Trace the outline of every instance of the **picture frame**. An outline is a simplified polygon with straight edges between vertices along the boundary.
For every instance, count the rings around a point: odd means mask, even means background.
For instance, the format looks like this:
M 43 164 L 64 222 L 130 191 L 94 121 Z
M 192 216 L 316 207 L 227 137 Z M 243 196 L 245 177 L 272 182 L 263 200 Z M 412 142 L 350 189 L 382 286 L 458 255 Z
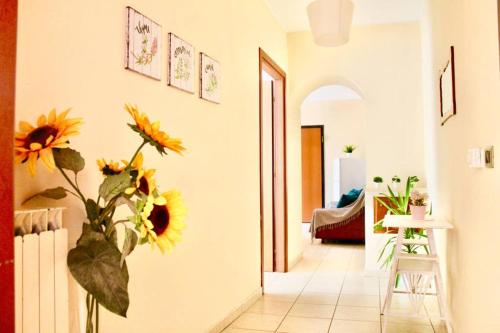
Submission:
M 195 51 L 192 45 L 176 35 L 169 32 L 168 37 L 169 50 L 168 59 L 168 78 L 167 83 L 168 85 L 193 94 L 195 90 Z
M 220 66 L 219 62 L 206 54 L 200 51 L 200 83 L 199 90 L 200 98 L 214 103 L 219 104 L 220 102 L 220 80 L 221 82 Z
M 454 48 L 455 47 L 451 46 L 450 51 L 450 59 L 445 67 L 441 73 L 440 78 L 440 106 L 441 124 L 442 126 L 452 117 L 457 113 L 456 101 L 455 82 L 455 55 Z
M 125 11 L 126 19 L 125 68 L 159 81 L 161 80 L 162 44 L 162 26 L 131 7 L 127 6 Z

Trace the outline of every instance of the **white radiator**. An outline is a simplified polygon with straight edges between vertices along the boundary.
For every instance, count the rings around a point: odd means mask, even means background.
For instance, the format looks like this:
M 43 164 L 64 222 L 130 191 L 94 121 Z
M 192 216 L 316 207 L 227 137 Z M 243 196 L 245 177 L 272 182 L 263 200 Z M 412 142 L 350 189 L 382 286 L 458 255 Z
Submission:
M 15 211 L 15 228 L 16 232 L 15 243 L 15 313 L 16 333 L 69 333 L 68 283 L 68 271 L 66 261 L 68 249 L 68 237 L 67 230 L 62 228 L 62 208 L 52 208 L 48 209 Z

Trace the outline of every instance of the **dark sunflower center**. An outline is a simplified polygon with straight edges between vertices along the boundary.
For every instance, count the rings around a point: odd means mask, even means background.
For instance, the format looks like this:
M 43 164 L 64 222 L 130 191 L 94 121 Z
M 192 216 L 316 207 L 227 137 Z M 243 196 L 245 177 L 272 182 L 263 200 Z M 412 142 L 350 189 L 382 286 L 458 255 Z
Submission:
M 139 190 L 145 194 L 149 194 L 149 185 L 147 179 L 145 177 L 141 177 L 139 186 Z
M 113 169 L 108 165 L 105 165 L 103 169 L 102 168 L 102 173 L 107 176 L 110 175 L 116 175 L 121 173 L 121 171 L 117 171 Z
M 30 132 L 27 137 L 25 143 L 25 148 L 29 149 L 31 143 L 38 143 L 42 145 L 42 147 L 45 147 L 47 139 L 52 135 L 55 139 L 59 131 L 57 129 L 50 126 L 43 126 L 38 128 L 37 128 Z
M 152 223 L 154 227 L 153 229 L 156 234 L 158 235 L 162 235 L 165 231 L 167 228 L 169 224 L 169 213 L 167 207 L 164 205 L 154 205 L 154 207 L 149 217 L 149 219 Z

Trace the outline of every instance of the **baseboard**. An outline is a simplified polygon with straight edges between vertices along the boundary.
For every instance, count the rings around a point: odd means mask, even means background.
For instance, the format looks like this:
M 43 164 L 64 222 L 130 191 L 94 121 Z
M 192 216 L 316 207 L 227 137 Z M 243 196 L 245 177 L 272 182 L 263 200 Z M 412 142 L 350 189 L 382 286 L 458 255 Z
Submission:
M 298 256 L 291 261 L 289 263 L 288 267 L 288 271 L 289 271 L 302 260 L 302 255 L 303 257 L 302 251 Z
M 220 333 L 243 313 L 251 307 L 262 295 L 262 288 L 260 287 L 253 292 L 247 299 L 243 301 L 241 305 L 233 309 L 227 316 L 208 331 L 210 333 Z

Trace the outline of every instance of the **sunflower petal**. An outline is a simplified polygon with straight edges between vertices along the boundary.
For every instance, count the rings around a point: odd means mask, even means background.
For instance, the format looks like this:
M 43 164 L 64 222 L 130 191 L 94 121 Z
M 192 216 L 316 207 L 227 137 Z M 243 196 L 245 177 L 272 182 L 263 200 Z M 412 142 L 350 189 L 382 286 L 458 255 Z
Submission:
M 20 121 L 19 126 L 20 130 L 23 132 L 30 132 L 35 128 L 32 125 L 25 121 Z
M 41 150 L 40 151 L 40 157 L 42 161 L 50 171 L 52 171 L 56 169 L 56 167 L 54 159 L 52 152 L 52 149 L 48 148 Z
M 42 115 L 38 118 L 37 122 L 37 126 L 40 127 L 45 126 L 47 122 L 47 117 L 45 115 Z
M 28 163 L 28 168 L 32 176 L 35 176 L 36 174 L 36 164 L 38 157 L 38 153 L 36 152 L 30 152 L 29 155 L 27 163 Z
M 49 112 L 48 120 L 48 124 L 50 125 L 54 125 L 56 121 L 57 117 L 56 119 L 56 111 L 57 110 L 53 109 Z

